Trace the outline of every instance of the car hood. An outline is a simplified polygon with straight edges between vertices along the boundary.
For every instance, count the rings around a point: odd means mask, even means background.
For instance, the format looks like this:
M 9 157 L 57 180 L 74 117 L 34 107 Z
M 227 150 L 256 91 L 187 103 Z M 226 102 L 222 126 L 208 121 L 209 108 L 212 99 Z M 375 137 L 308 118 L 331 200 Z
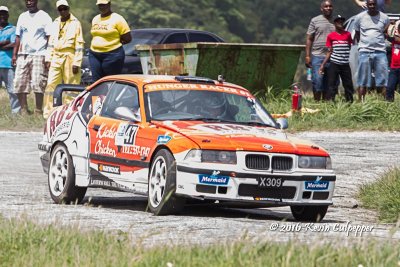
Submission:
M 324 156 L 328 156 L 328 153 L 322 148 L 309 141 L 297 138 L 286 133 L 281 130 L 269 127 L 250 126 L 237 124 L 225 123 L 209 123 L 194 121 L 166 121 L 162 122 L 153 122 L 158 126 L 185 136 L 195 142 L 202 149 L 217 149 L 245 151 L 251 151 L 275 153 L 281 153 L 305 155 Z

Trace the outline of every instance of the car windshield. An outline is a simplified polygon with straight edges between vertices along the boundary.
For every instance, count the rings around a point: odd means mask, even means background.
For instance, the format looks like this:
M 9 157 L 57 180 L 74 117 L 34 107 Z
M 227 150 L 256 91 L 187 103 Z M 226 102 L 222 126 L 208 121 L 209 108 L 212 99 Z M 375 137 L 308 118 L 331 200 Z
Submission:
M 136 53 L 135 46 L 141 44 L 146 44 L 150 45 L 155 44 L 159 44 L 164 36 L 164 34 L 162 33 L 157 32 L 133 31 L 132 34 L 132 41 L 129 43 L 123 46 L 125 51 L 126 56 L 127 55 L 131 55 Z
M 151 120 L 162 121 L 176 120 L 187 121 L 227 122 L 232 123 L 262 126 L 276 127 L 275 121 L 265 109 L 259 101 L 249 94 L 247 96 L 240 94 L 229 93 L 217 91 L 213 91 L 186 89 L 172 90 L 150 91 L 145 94 L 147 105 L 147 115 Z

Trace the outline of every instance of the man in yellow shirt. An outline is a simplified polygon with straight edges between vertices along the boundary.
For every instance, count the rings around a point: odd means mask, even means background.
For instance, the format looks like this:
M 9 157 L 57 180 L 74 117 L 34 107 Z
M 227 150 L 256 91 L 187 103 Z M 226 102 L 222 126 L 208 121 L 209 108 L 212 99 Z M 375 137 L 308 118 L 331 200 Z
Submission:
M 43 115 L 46 119 L 48 117 L 53 107 L 53 93 L 57 85 L 61 83 L 68 84 L 80 84 L 81 74 L 80 69 L 83 55 L 84 43 L 81 24 L 79 20 L 70 13 L 70 8 L 67 0 L 57 0 L 56 6 L 60 16 L 53 21 L 52 33 L 49 40 L 46 57 L 46 62 L 49 66 L 49 70 L 48 83 L 46 89 Z
M 96 4 L 97 4 L 100 14 L 93 18 L 91 31 L 92 39 L 89 54 L 89 62 L 91 67 L 93 83 L 106 75 L 121 74 L 125 57 L 125 53 L 122 45 L 131 42 L 132 39 L 129 26 L 125 19 L 119 14 L 112 12 L 111 7 L 111 0 L 97 0 Z

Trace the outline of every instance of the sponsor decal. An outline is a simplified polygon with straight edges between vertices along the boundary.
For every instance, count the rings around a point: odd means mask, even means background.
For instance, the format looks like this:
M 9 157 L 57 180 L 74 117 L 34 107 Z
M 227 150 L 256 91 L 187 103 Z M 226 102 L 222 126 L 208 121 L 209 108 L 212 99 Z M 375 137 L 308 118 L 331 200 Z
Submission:
M 164 135 L 165 136 L 158 136 L 157 140 L 157 144 L 167 144 L 172 138 L 172 137 Z
M 106 127 L 108 126 L 104 123 L 102 123 L 97 132 L 96 137 L 96 138 L 100 139 L 101 138 L 107 138 L 114 139 L 116 135 L 116 127 L 114 123 L 111 127 Z
M 98 164 L 98 171 L 107 173 L 116 174 L 120 174 L 120 167 L 118 166 L 106 165 L 102 164 Z
M 95 147 L 95 151 L 93 151 L 97 154 L 106 155 L 115 157 L 116 155 L 116 151 L 114 149 L 110 148 L 110 144 L 109 140 L 105 146 L 102 142 L 102 140 L 98 140 L 96 143 Z
M 70 106 L 65 105 L 60 109 L 55 110 L 50 116 L 48 120 L 49 122 L 49 133 L 51 137 L 54 134 L 55 130 L 63 121 L 67 121 L 71 119 L 74 114 L 77 112 L 72 109 L 68 107 Z M 72 105 L 73 101 L 69 104 Z
M 323 190 L 327 190 L 329 187 L 329 181 L 321 181 L 323 177 L 322 176 L 318 176 L 315 181 L 305 181 L 305 189 L 308 190 L 316 191 Z
M 200 84 L 191 84 L 171 83 L 165 83 L 161 84 L 154 84 L 146 85 L 146 92 L 152 91 L 165 90 L 183 89 L 202 90 L 212 91 L 225 92 L 234 94 L 241 95 L 248 97 L 252 97 L 252 95 L 248 92 L 244 90 L 240 90 L 240 89 L 223 86 L 214 85 Z
M 203 174 L 199 175 L 199 182 L 200 184 L 217 185 L 227 185 L 229 181 L 230 176 L 222 176 L 218 175 L 221 173 L 218 171 L 212 171 L 214 172 L 210 175 Z
M 136 155 L 138 155 L 142 157 L 148 157 L 149 154 L 151 149 L 149 148 L 151 147 L 145 147 L 134 145 L 132 146 L 123 146 L 120 151 L 125 154 Z
M 122 185 L 111 180 L 105 180 L 95 179 L 91 179 L 90 185 L 94 185 L 104 187 L 109 187 L 126 190 L 130 190 L 131 189 L 126 186 Z
M 117 133 L 115 138 L 115 142 L 117 146 L 133 146 L 135 145 L 136 137 L 138 130 L 138 126 L 136 125 L 129 124 L 125 123 L 121 123 L 118 128 Z
M 66 134 L 69 133 L 71 125 L 71 122 L 70 121 L 66 121 L 57 126 L 56 130 L 54 132 L 54 136 L 58 136 L 62 134 Z
M 272 150 L 273 148 L 273 146 L 268 144 L 264 144 L 263 147 L 264 148 L 267 150 Z

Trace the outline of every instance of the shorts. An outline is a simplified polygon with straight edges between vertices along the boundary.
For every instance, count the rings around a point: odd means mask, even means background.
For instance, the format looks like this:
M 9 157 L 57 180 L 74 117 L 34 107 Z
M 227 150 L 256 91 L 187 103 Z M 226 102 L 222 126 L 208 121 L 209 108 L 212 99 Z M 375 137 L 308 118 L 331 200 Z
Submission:
M 375 87 L 386 87 L 388 82 L 388 62 L 387 57 L 385 52 L 359 52 L 359 63 L 358 68 L 357 85 L 360 87 L 369 87 L 369 88 L 373 86 L 373 77 L 375 80 Z
M 32 91 L 36 93 L 44 93 L 47 84 L 47 80 L 48 74 L 45 65 L 45 56 L 31 55 L 19 55 L 17 59 L 17 64 L 15 73 L 14 86 L 14 93 L 29 93 Z

